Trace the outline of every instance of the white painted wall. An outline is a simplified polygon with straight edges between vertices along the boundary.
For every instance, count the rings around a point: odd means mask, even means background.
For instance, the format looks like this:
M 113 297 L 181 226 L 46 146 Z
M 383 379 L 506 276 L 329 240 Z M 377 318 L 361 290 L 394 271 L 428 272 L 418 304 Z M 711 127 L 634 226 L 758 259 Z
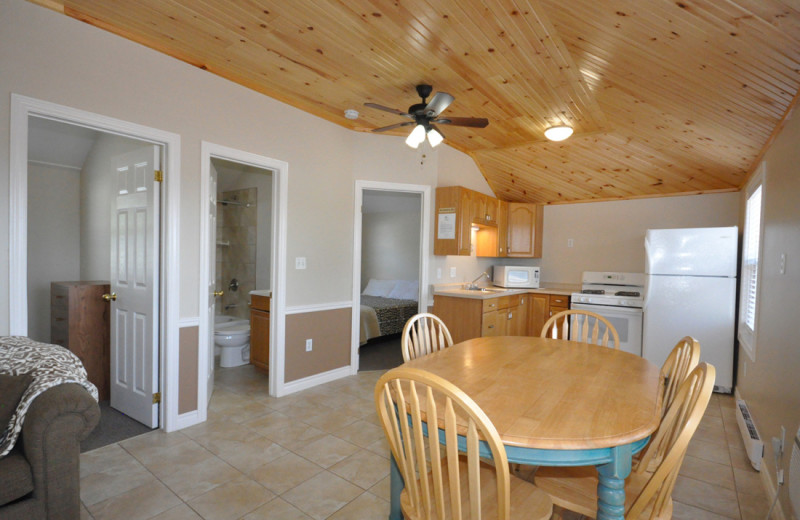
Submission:
M 362 235 L 361 290 L 363 291 L 370 278 L 380 279 L 419 280 L 420 256 L 420 195 L 374 191 L 365 191 L 363 198 Z
M 543 256 L 540 263 L 542 282 L 580 284 L 582 271 L 608 271 L 643 272 L 645 263 L 644 238 L 647 228 L 713 227 L 739 225 L 739 193 L 715 194 L 545 206 L 544 211 Z M 566 247 L 568 238 L 573 238 L 573 248 Z
M 50 284 L 54 281 L 74 281 L 80 278 L 80 233 L 79 202 L 80 194 L 79 171 L 69 168 L 29 163 L 28 206 L 28 230 L 30 238 L 28 242 L 28 312 L 29 336 L 37 341 L 50 342 Z
M 106 133 L 100 133 L 87 157 L 80 178 L 80 218 L 81 224 L 80 247 L 81 252 L 80 279 L 106 281 L 110 279 L 111 229 L 111 206 L 115 195 L 116 179 L 114 172 L 114 158 L 122 154 L 127 153 L 148 145 L 143 142 Z

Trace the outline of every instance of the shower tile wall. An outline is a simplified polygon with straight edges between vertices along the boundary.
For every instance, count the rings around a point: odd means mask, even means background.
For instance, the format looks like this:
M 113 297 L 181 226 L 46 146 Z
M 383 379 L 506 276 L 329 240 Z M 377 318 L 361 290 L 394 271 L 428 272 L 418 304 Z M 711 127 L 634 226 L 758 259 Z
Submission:
M 218 193 L 218 201 L 233 201 L 239 204 L 226 204 L 218 202 L 217 229 L 216 289 L 225 291 L 220 301 L 217 302 L 216 313 L 249 319 L 249 292 L 255 289 L 257 221 L 257 187 Z M 234 291 L 228 286 L 234 277 L 239 283 L 238 291 Z

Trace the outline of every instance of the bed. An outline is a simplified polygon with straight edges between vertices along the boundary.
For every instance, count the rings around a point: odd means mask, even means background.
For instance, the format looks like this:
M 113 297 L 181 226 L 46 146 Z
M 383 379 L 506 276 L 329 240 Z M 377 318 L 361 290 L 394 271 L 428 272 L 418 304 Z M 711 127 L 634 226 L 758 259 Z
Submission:
M 403 281 L 371 280 L 361 296 L 360 315 L 360 344 L 364 344 L 372 338 L 401 333 L 405 323 L 418 312 L 417 294 L 418 290 L 418 283 L 414 281 Z

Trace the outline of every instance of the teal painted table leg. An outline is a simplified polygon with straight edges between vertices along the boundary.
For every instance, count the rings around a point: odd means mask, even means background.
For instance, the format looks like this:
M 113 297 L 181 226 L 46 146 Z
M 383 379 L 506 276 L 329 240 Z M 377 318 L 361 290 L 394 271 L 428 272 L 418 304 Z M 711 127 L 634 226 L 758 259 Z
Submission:
M 598 503 L 597 520 L 624 520 L 625 504 L 625 479 L 631 472 L 632 450 L 630 445 L 612 448 L 612 461 L 598 466 L 599 481 L 597 490 L 598 496 Z
M 402 520 L 403 517 L 400 506 L 400 496 L 404 487 L 404 483 L 403 479 L 393 455 L 390 458 L 390 511 L 389 520 Z

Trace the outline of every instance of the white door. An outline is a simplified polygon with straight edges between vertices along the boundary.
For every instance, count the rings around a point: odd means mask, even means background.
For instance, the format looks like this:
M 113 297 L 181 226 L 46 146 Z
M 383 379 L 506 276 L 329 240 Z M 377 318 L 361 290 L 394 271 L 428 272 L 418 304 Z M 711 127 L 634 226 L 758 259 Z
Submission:
M 160 168 L 160 148 L 154 145 L 146 145 L 140 149 L 114 158 L 115 192 L 112 202 L 111 221 L 111 290 L 116 299 L 111 302 L 111 376 L 110 403 L 112 407 L 152 428 L 158 427 L 159 408 L 154 395 L 158 392 L 159 369 L 158 312 L 158 265 L 159 183 L 155 181 L 154 171 Z
M 209 403 L 212 397 L 214 382 L 214 355 L 215 345 L 214 341 L 215 323 L 215 306 L 217 294 L 215 294 L 216 280 L 216 238 L 217 216 L 217 172 L 212 162 L 209 166 L 209 175 L 208 216 L 208 241 L 209 245 L 208 252 L 209 257 L 208 268 L 208 307 L 207 311 L 208 327 L 208 366 L 207 399 Z

